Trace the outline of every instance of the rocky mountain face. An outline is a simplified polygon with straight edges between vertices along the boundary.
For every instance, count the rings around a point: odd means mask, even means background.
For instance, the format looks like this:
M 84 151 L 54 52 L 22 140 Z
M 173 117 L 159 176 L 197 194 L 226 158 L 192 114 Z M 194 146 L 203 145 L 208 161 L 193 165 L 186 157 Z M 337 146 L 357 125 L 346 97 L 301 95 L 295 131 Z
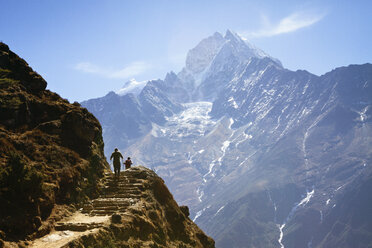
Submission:
M 165 181 L 179 203 L 189 205 L 193 219 L 210 235 L 215 239 L 218 247 L 368 247 L 372 241 L 371 215 L 366 211 L 372 207 L 372 201 L 368 189 L 372 176 L 372 124 L 371 120 L 372 100 L 372 64 L 354 65 L 338 68 L 319 77 L 306 71 L 291 71 L 284 68 L 280 62 L 242 40 L 238 35 L 228 31 L 225 36 L 217 33 L 202 41 L 188 53 L 185 67 L 178 74 L 170 73 L 165 80 L 152 81 L 137 98 L 136 106 L 146 125 L 137 136 L 129 138 L 124 142 L 112 143 L 110 149 L 117 146 L 134 159 L 135 163 L 150 165 Z M 131 131 L 119 123 L 102 121 L 99 116 L 104 112 L 90 107 L 97 103 L 104 110 L 106 97 L 81 103 L 94 113 L 110 131 L 122 126 L 115 136 Z M 116 111 L 126 117 L 126 105 L 117 106 Z M 103 137 L 107 140 L 113 139 L 104 128 Z M 132 122 L 137 123 L 139 119 L 133 117 Z
M 167 80 L 154 80 L 148 82 L 141 92 L 137 97 L 131 93 L 121 96 L 113 92 L 108 93 L 105 97 L 82 102 L 83 106 L 88 107 L 91 112 L 95 114 L 102 124 L 103 128 L 103 133 L 108 137 L 105 141 L 105 154 L 111 154 L 115 147 L 126 147 L 132 144 L 134 140 L 146 134 L 152 130 L 152 126 L 157 124 L 161 125 L 166 122 L 166 118 L 183 109 L 182 105 L 174 101 L 173 96 L 180 94 L 177 87 L 171 88 L 168 92 L 173 93 L 170 97 L 166 94 L 168 89 Z M 169 77 L 172 77 L 170 73 Z
M 11 51 L 7 45 L 0 43 L 0 209 L 0 247 L 128 247 L 214 247 L 214 241 L 203 233 L 188 217 L 188 207 L 179 207 L 161 179 L 152 171 L 143 167 L 136 167 L 128 171 L 118 180 L 114 178 L 104 155 L 104 147 L 101 125 L 95 117 L 78 103 L 71 104 L 57 94 L 45 89 L 47 84 L 41 76 L 31 69 L 26 62 Z M 122 121 L 137 131 L 123 134 L 130 138 L 138 137 L 146 130 L 151 129 L 151 124 L 157 120 L 143 114 L 141 109 L 136 109 L 140 101 L 132 95 L 118 96 L 111 92 L 105 100 L 107 104 L 105 110 L 110 112 L 99 116 L 105 121 Z M 173 111 L 182 105 L 165 101 L 157 102 L 158 109 L 164 110 L 164 116 L 171 115 L 159 104 L 163 103 L 165 108 Z M 141 105 L 152 104 L 157 101 L 142 90 Z M 114 107 L 121 104 L 127 106 L 123 112 L 127 119 L 122 119 Z M 154 89 L 147 85 L 149 92 Z M 135 117 L 137 122 L 133 122 L 131 117 Z
M 103 170 L 108 167 L 103 151 L 103 143 L 100 124 L 94 116 L 78 104 L 71 104 L 56 94 L 45 89 L 47 84 L 42 77 L 30 68 L 26 62 L 11 51 L 5 43 L 0 43 L 0 187 L 0 229 L 2 234 L 1 239 L 11 240 L 40 235 L 50 230 L 50 218 L 53 214 L 56 204 L 69 204 L 94 196 L 97 192 L 96 180 L 103 175 Z

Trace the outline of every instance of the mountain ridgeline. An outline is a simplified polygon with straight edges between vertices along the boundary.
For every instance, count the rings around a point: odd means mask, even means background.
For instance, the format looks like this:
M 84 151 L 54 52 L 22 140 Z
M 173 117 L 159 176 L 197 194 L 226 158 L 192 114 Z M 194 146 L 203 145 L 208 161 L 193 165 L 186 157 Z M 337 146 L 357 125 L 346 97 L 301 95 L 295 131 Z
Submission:
M 92 99 L 81 103 L 99 119 L 102 125 L 106 152 L 112 151 L 115 146 L 134 158 L 135 162 L 150 165 L 165 181 L 175 195 L 177 201 L 190 207 L 191 215 L 198 225 L 216 240 L 216 247 L 284 247 L 288 248 L 315 247 L 369 247 L 372 242 L 372 197 L 370 190 L 372 179 L 372 64 L 343 66 L 319 77 L 304 70 L 292 71 L 285 69 L 279 61 L 251 45 L 232 32 L 228 31 L 224 36 L 217 33 L 203 40 L 188 53 L 185 67 L 177 74 L 170 71 L 163 80 L 149 81 L 139 94 L 118 94 L 111 92 L 102 98 Z

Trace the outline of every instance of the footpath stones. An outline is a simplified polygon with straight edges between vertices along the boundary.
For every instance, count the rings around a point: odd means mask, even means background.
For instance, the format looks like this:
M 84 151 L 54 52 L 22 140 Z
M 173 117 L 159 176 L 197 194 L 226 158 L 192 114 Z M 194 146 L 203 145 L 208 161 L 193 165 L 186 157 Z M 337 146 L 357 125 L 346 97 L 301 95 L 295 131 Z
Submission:
M 81 212 L 90 216 L 111 216 L 111 223 L 120 223 L 122 218 L 120 214 L 125 212 L 128 207 L 136 204 L 141 197 L 143 197 L 144 179 L 139 178 L 135 168 L 122 172 L 119 178 L 115 177 L 113 173 L 106 173 L 104 179 L 104 186 L 101 193 L 98 198 L 92 200 L 84 204 Z M 56 224 L 55 230 L 60 231 L 75 231 L 82 232 L 96 228 L 103 227 L 104 223 L 78 223 L 60 222 Z

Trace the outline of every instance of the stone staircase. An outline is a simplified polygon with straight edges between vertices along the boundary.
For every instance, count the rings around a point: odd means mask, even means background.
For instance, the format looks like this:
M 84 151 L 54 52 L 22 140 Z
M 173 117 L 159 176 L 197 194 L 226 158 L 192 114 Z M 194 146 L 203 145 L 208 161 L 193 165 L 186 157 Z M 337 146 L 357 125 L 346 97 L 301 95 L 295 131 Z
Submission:
M 84 205 L 82 212 L 91 215 L 95 216 L 110 215 L 117 213 L 124 212 L 128 206 L 134 205 L 140 199 L 143 188 L 143 184 L 141 179 L 135 178 L 135 174 L 131 169 L 124 172 L 123 171 L 118 179 L 112 173 L 105 175 L 105 182 L 104 187 L 100 196 L 99 197 Z
M 134 167 L 121 173 L 120 177 L 118 178 L 111 172 L 106 173 L 103 179 L 104 184 L 100 196 L 84 204 L 82 209 L 80 209 L 81 213 L 90 217 L 97 216 L 111 216 L 114 214 L 123 214 L 130 206 L 135 205 L 144 194 L 145 184 L 144 180 L 138 178 L 138 170 Z M 84 231 L 104 226 L 104 223 L 97 223 L 93 222 L 89 223 L 82 223 L 65 221 L 56 223 L 55 230 L 60 231 Z
M 84 204 L 81 209 L 64 218 L 55 225 L 55 229 L 46 235 L 34 240 L 26 245 L 31 248 L 46 248 L 97 247 L 159 247 L 214 248 L 214 241 L 203 233 L 187 216 L 189 215 L 187 206 L 179 207 L 161 178 L 157 176 L 155 172 L 142 166 L 137 166 L 123 172 L 119 178 L 115 178 L 113 173 L 107 173 L 100 183 L 101 187 L 99 197 Z

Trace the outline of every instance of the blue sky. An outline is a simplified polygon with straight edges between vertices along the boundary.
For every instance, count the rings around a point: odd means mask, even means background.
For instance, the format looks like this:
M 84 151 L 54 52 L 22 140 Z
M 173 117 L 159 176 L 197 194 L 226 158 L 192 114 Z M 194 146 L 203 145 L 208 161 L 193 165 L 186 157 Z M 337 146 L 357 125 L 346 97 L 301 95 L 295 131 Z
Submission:
M 102 96 L 112 90 L 118 90 L 128 79 L 135 78 L 139 81 L 164 77 L 166 73 L 172 70 L 178 73 L 184 64 L 187 51 L 192 48 L 202 39 L 217 31 L 223 33 L 228 29 L 235 31 L 272 56 L 281 60 L 285 67 L 292 70 L 305 69 L 319 76 L 339 66 L 372 62 L 372 1 L 325 1 L 281 1 L 273 0 L 261 1 L 235 0 L 187 1 L 143 0 L 139 1 L 119 0 L 96 1 L 92 0 L 32 0 L 0 0 L 2 8 L 0 10 L 0 40 L 8 44 L 12 50 L 22 57 L 47 80 L 49 89 L 72 101 L 79 101 Z

